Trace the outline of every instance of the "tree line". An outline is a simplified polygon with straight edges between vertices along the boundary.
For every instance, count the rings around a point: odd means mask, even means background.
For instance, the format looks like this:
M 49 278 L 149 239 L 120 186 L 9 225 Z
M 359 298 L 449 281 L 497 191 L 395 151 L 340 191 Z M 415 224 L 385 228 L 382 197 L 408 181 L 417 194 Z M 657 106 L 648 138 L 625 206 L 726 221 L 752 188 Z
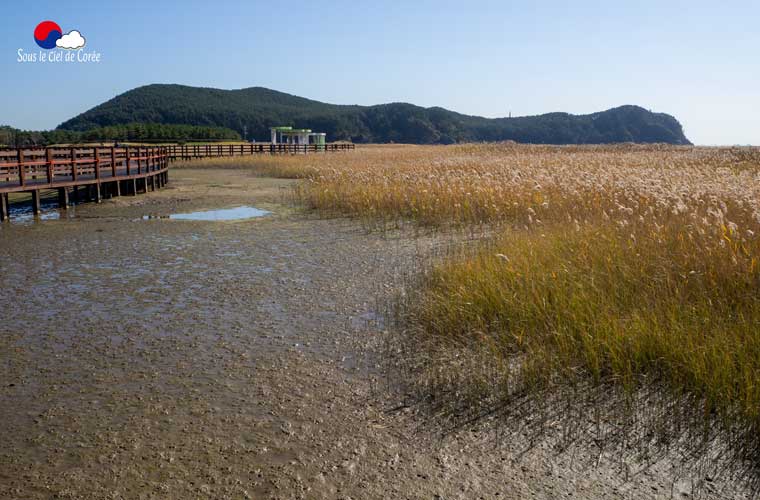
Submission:
M 60 144 L 95 142 L 176 142 L 199 141 L 209 142 L 229 140 L 241 140 L 240 134 L 230 129 L 223 127 L 150 123 L 127 123 L 93 128 L 83 131 L 79 131 L 59 129 L 42 131 L 21 130 L 8 126 L 0 126 L 0 145 L 12 147 L 45 146 Z

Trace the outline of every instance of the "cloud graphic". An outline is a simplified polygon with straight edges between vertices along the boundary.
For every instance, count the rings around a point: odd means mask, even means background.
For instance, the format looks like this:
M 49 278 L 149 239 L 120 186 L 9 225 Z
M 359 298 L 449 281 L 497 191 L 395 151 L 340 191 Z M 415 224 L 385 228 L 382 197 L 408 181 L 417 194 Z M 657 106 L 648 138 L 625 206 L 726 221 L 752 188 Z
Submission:
M 82 36 L 80 32 L 76 30 L 72 30 L 64 35 L 56 41 L 56 45 L 58 48 L 69 49 L 78 49 L 84 47 L 86 42 L 84 37 Z

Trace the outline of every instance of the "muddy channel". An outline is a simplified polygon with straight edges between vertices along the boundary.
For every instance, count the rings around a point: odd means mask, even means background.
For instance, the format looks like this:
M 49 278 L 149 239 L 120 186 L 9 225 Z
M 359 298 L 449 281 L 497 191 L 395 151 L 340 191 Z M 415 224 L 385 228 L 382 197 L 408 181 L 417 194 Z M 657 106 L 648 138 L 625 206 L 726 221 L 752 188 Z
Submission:
M 658 477 L 656 470 L 624 483 L 606 468 L 576 472 L 569 460 L 541 450 L 519 459 L 508 448 L 496 451 L 490 438 L 470 432 L 443 438 L 419 428 L 412 412 L 400 410 L 393 397 L 381 390 L 382 305 L 435 242 L 413 234 L 377 234 L 348 219 L 320 219 L 290 205 L 292 181 L 259 178 L 244 170 L 176 169 L 166 190 L 75 207 L 69 214 L 48 216 L 38 222 L 26 216 L 0 226 L 0 495 L 1 499 L 78 498 L 547 498 L 664 497 L 688 495 L 688 489 Z M 262 216 L 236 220 L 178 220 L 170 215 L 254 206 Z

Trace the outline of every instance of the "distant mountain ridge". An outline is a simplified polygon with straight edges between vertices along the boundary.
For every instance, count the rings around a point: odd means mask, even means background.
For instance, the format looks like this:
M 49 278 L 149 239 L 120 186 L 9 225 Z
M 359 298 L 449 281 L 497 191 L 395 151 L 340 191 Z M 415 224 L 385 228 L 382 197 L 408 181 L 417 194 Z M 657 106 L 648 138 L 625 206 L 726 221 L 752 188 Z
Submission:
M 326 132 L 329 140 L 384 143 L 391 142 L 421 144 L 512 140 L 523 143 L 568 144 L 614 143 L 621 142 L 691 144 L 684 134 L 681 124 L 672 115 L 651 112 L 641 107 L 628 105 L 586 115 L 555 113 L 533 116 L 492 119 L 461 114 L 438 107 L 425 108 L 405 103 L 394 103 L 369 106 L 329 104 L 260 87 L 232 90 L 194 87 L 172 84 L 153 84 L 132 89 L 61 124 L 58 129 L 80 131 L 101 127 L 134 123 L 178 124 L 200 126 L 225 127 L 259 140 L 269 140 L 269 126 L 286 125 Z

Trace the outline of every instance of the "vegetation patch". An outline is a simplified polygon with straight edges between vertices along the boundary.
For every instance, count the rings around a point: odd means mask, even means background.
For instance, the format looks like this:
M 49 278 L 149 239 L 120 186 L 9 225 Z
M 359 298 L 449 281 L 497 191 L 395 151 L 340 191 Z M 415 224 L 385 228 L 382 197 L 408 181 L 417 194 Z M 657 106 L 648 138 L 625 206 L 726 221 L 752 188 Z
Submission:
M 304 177 L 295 194 L 303 204 L 326 214 L 347 214 L 385 225 L 410 221 L 433 228 L 485 229 L 492 236 L 454 251 L 424 269 L 415 290 L 400 301 L 407 346 L 400 349 L 407 391 L 459 424 L 496 411 L 513 414 L 517 407 L 552 413 L 557 421 L 573 422 L 564 429 L 592 428 L 625 452 L 635 440 L 637 449 L 681 447 L 685 456 L 704 458 L 714 467 L 732 461 L 755 475 L 760 455 L 760 150 L 751 148 L 705 148 L 658 146 L 547 147 L 505 144 L 434 147 L 370 147 L 347 155 L 299 156 L 265 159 L 263 169 L 267 174 Z

